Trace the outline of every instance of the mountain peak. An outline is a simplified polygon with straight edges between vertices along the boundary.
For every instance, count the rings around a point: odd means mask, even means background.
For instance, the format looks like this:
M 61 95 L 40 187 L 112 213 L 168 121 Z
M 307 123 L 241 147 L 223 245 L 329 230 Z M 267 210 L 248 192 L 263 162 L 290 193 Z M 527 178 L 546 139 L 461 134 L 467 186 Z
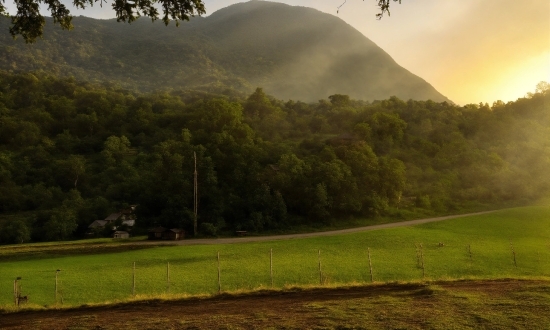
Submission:
M 313 9 L 265 1 L 253 0 L 221 9 L 204 18 L 196 18 L 177 27 L 138 21 L 130 25 L 112 21 L 74 18 L 75 29 L 69 32 L 47 27 L 44 39 L 29 47 L 19 40 L 13 42 L 8 34 L 0 35 L 0 41 L 7 46 L 0 50 L 0 70 L 41 70 L 70 75 L 86 80 L 106 80 L 115 81 L 126 87 L 147 90 L 163 88 L 192 88 L 214 86 L 226 86 L 249 92 L 258 85 L 277 98 L 310 101 L 316 101 L 334 94 L 346 94 L 355 99 L 384 99 L 394 95 L 402 99 L 431 99 L 435 101 L 449 101 L 429 84 L 400 66 L 385 52 L 362 34 L 339 18 Z M 0 21 L 0 28 L 7 29 L 8 20 L 4 19 Z

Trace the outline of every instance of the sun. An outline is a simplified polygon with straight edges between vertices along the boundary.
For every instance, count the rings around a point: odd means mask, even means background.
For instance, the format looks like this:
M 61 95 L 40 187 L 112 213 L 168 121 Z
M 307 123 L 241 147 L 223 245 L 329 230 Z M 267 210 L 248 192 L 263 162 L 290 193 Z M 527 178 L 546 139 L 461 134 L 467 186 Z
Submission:
M 505 71 L 505 73 L 495 84 L 490 90 L 490 93 L 496 101 L 498 99 L 506 102 L 509 101 L 514 101 L 519 98 L 523 97 L 529 92 L 533 92 L 537 84 L 541 81 L 545 81 L 550 82 L 550 51 L 547 51 L 539 55 L 529 58 L 518 65 Z

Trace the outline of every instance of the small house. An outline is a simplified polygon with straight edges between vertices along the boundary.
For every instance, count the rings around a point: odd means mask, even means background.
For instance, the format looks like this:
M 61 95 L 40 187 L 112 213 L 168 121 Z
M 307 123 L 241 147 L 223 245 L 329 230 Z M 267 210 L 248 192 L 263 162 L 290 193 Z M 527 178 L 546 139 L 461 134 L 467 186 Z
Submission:
M 170 240 L 180 240 L 184 238 L 184 233 L 185 233 L 183 229 L 168 229 L 170 230 L 166 230 L 163 234 L 163 239 Z
M 184 238 L 185 231 L 182 229 L 172 228 L 174 229 L 169 229 L 162 227 L 155 227 L 157 228 L 150 229 L 148 232 L 148 239 L 151 240 L 180 240 Z
M 128 232 L 124 231 L 115 231 L 113 234 L 113 238 L 129 238 L 130 236 Z
M 163 239 L 163 234 L 166 230 L 166 228 L 162 227 L 158 227 L 148 230 L 148 239 L 151 240 L 158 240 Z
M 89 236 L 98 236 L 105 227 L 114 225 L 114 223 L 118 221 L 121 225 L 125 225 L 128 230 L 135 226 L 136 221 L 136 217 L 134 213 L 135 209 L 138 205 L 131 205 L 130 207 L 125 209 L 121 209 L 120 212 L 113 213 L 109 215 L 103 220 L 96 220 L 88 226 L 89 230 L 86 234 Z M 113 227 L 114 231 L 118 227 Z

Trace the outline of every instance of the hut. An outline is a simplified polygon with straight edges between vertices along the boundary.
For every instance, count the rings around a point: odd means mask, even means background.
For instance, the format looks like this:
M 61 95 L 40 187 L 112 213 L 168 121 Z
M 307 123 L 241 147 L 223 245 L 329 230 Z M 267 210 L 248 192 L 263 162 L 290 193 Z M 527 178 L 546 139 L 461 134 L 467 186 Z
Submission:
M 163 234 L 166 230 L 166 228 L 162 227 L 158 227 L 148 230 L 148 239 L 151 240 L 156 240 L 163 239 Z
M 182 229 L 178 229 L 174 228 L 175 229 L 169 229 L 163 232 L 163 239 L 170 240 L 180 240 L 184 238 L 184 233 L 186 232 Z
M 113 234 L 113 238 L 129 238 L 129 233 L 125 231 L 115 231 Z
M 155 227 L 157 228 L 150 229 L 148 232 L 148 239 L 151 240 L 182 240 L 184 237 L 185 232 L 183 229 L 173 228 L 174 229 L 169 229 L 162 227 Z

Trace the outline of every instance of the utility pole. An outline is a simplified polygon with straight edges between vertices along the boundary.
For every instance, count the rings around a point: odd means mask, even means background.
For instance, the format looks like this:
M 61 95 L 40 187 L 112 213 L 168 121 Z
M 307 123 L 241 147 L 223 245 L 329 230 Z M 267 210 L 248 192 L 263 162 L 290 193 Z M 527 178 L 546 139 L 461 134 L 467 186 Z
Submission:
M 196 161 L 196 152 L 194 152 L 194 163 L 195 167 L 194 172 L 194 236 L 197 236 L 198 233 L 197 228 L 197 223 L 198 203 L 198 175 Z

